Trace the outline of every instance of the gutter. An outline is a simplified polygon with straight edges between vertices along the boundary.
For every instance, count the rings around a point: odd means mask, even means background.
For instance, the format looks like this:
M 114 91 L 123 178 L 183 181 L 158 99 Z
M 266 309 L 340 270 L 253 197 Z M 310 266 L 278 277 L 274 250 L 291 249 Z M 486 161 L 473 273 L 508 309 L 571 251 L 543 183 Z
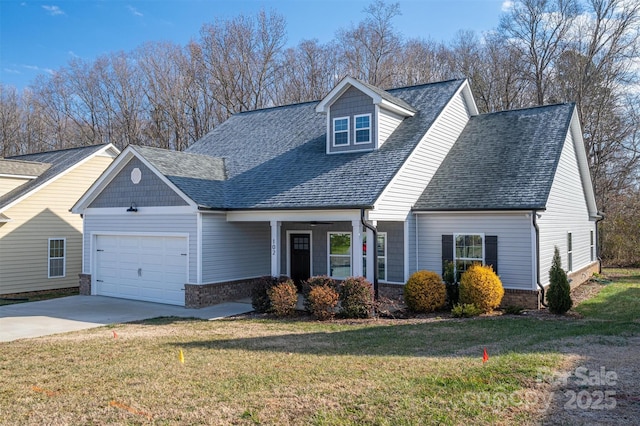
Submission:
M 596 254 L 596 258 L 599 262 L 599 266 L 598 273 L 602 275 L 602 260 L 600 254 L 600 245 L 601 247 L 600 241 L 598 227 L 599 222 L 603 221 L 605 218 L 605 214 L 601 212 L 597 212 L 597 218 L 595 222 L 595 238 Z
M 542 296 L 541 301 L 542 306 L 546 307 L 548 306 L 545 301 L 545 290 L 540 281 L 540 232 L 539 227 L 537 223 L 537 210 L 533 209 L 532 212 L 532 223 L 535 230 L 536 240 L 536 285 L 540 288 Z
M 364 227 L 372 231 L 373 235 L 373 241 L 372 245 L 373 249 L 373 273 L 374 299 L 377 301 L 379 298 L 378 268 L 377 240 L 377 234 L 378 236 L 377 228 L 365 221 L 365 210 L 363 207 L 361 210 L 361 222 Z

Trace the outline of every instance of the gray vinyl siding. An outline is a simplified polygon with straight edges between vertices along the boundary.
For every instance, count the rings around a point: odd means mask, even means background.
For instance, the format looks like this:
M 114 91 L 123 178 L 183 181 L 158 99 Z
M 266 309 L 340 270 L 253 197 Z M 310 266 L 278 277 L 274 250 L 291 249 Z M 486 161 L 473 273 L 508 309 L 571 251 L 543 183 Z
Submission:
M 404 283 L 404 222 L 378 222 L 377 227 L 378 232 L 386 232 L 387 234 L 386 248 L 387 260 L 387 276 L 386 281 L 389 282 Z
M 84 214 L 84 243 L 83 264 L 85 273 L 91 273 L 91 249 L 91 233 L 107 232 L 113 234 L 146 234 L 175 233 L 188 234 L 189 254 L 189 283 L 197 283 L 197 215 L 193 214 L 136 214 L 106 215 Z
M 469 119 L 470 115 L 461 92 L 459 92 L 445 108 L 431 129 L 426 135 L 376 203 L 376 209 L 371 217 L 378 220 L 406 220 L 411 209 L 422 193 L 460 134 Z
M 349 87 L 344 94 L 331 105 L 329 117 L 330 128 L 329 139 L 329 152 L 345 152 L 372 149 L 375 147 L 376 134 L 375 132 L 376 126 L 375 107 L 371 98 L 354 87 Z M 371 114 L 371 143 L 367 144 L 355 144 L 355 115 Z M 349 117 L 349 145 L 333 147 L 333 118 Z
M 403 117 L 399 115 L 387 110 L 383 108 L 379 108 L 378 111 L 378 147 L 382 146 L 383 144 L 403 120 Z
M 576 271 L 590 264 L 590 232 L 595 230 L 595 222 L 590 220 L 583 188 L 579 173 L 573 139 L 568 132 L 548 199 L 546 211 L 540 213 L 541 217 L 538 221 L 540 232 L 540 245 L 541 283 L 546 286 L 549 282 L 548 272 L 550 268 L 555 246 L 558 246 L 561 256 L 563 269 L 567 270 L 567 233 L 572 232 L 573 260 L 573 271 Z
M 129 207 L 134 202 L 137 207 L 160 206 L 184 206 L 189 204 L 167 185 L 153 172 L 147 167 L 137 158 L 133 158 L 123 168 L 89 206 L 93 208 L 114 207 Z M 131 179 L 131 173 L 134 168 L 139 168 L 142 174 L 141 180 L 138 184 L 134 184 Z
M 416 239 L 416 223 L 417 219 L 415 214 L 410 214 L 407 218 L 407 228 L 408 232 L 407 236 L 408 240 L 408 270 L 410 274 L 417 270 L 417 265 L 416 252 L 417 248 Z M 408 277 L 405 278 L 408 279 Z
M 225 214 L 202 214 L 202 284 L 228 281 L 261 276 L 270 275 L 270 224 L 266 222 L 227 222 Z
M 509 214 L 460 214 L 456 213 L 420 214 L 416 216 L 418 223 L 418 253 L 416 270 L 430 270 L 442 274 L 442 235 L 481 233 L 485 235 L 498 236 L 498 273 L 505 288 L 531 290 L 535 290 L 532 245 L 532 227 L 530 214 L 523 212 Z

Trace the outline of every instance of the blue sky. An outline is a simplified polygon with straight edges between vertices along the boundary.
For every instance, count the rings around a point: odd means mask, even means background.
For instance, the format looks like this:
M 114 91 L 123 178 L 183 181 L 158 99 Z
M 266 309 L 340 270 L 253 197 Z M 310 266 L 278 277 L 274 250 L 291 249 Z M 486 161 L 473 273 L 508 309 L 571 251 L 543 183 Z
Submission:
M 130 51 L 148 41 L 170 41 L 184 46 L 190 39 L 197 39 L 202 24 L 243 14 L 253 15 L 261 9 L 276 11 L 284 16 L 287 23 L 288 45 L 294 46 L 304 39 L 317 39 L 324 43 L 334 38 L 337 30 L 355 24 L 364 18 L 362 11 L 371 1 L 365 0 L 116 0 L 0 0 L 0 82 L 22 89 L 32 82 L 38 74 L 51 73 L 63 66 L 73 57 L 91 60 L 103 54 L 118 51 Z M 445 42 L 451 40 L 458 30 L 474 30 L 480 34 L 497 26 L 503 7 L 510 2 L 506 0 L 399 0 L 402 16 L 395 17 L 395 24 L 405 38 L 422 38 Z

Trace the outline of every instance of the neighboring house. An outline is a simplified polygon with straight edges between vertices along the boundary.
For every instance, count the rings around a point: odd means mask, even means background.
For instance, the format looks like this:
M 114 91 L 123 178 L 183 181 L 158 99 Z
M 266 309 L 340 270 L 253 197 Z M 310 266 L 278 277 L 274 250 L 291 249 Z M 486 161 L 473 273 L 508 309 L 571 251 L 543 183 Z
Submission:
M 345 78 L 321 101 L 265 109 L 235 114 L 183 153 L 129 145 L 72 209 L 84 216 L 84 253 L 81 292 L 198 307 L 248 295 L 255 277 L 286 274 L 299 281 L 313 275 L 328 274 L 338 279 L 361 274 L 373 279 L 374 252 L 366 247 L 375 235 L 363 223 L 376 229 L 380 293 L 398 294 L 411 273 L 422 268 L 442 273 L 443 261 L 453 260 L 459 273 L 474 261 L 494 265 L 506 290 L 505 303 L 538 307 L 541 286 L 546 286 L 554 245 L 560 248 L 564 267 L 578 283 L 598 267 L 595 250 L 597 213 L 575 106 L 566 104 L 479 115 L 467 81 L 455 80 L 385 91 L 351 78 Z
M 6 294 L 74 287 L 78 287 L 78 275 L 81 271 L 82 245 L 82 218 L 70 212 L 72 206 L 101 174 L 119 153 L 116 148 L 108 144 L 25 155 L 0 159 L 0 294 Z

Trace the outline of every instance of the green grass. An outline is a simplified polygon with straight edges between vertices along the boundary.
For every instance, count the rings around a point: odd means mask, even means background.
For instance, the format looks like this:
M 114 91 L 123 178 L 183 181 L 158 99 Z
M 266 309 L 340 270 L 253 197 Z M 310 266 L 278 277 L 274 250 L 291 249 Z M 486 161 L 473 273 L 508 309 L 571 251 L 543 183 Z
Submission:
M 0 344 L 0 424 L 263 424 L 328 425 L 527 424 L 541 422 L 540 404 L 523 403 L 525 394 L 548 392 L 548 387 L 537 380 L 541 373 L 570 367 L 573 348 L 577 353 L 593 342 L 606 345 L 625 345 L 625 337 L 640 335 L 640 298 L 635 297 L 640 281 L 628 274 L 605 287 L 597 297 L 577 307 L 584 319 L 551 316 L 485 317 L 464 320 L 448 319 L 321 323 L 308 321 L 243 320 L 203 321 L 167 318 Z M 489 352 L 489 362 L 482 364 L 483 348 Z M 178 362 L 179 349 L 184 352 L 185 364 Z

